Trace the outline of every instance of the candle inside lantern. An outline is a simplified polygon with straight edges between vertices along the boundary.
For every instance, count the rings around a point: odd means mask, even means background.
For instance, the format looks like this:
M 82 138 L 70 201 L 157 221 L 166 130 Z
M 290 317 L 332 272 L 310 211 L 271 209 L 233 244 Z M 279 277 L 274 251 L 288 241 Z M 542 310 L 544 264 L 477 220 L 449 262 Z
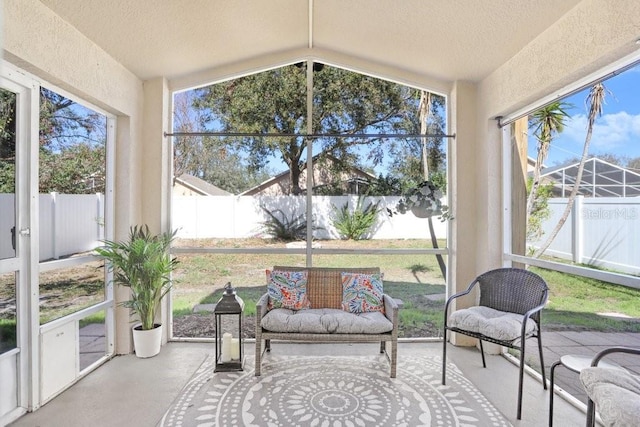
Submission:
M 226 363 L 231 361 L 232 357 L 232 337 L 231 333 L 224 333 L 222 341 L 222 349 L 221 362 Z
M 231 343 L 231 359 L 236 360 L 240 359 L 240 343 L 239 339 L 235 338 L 232 338 Z

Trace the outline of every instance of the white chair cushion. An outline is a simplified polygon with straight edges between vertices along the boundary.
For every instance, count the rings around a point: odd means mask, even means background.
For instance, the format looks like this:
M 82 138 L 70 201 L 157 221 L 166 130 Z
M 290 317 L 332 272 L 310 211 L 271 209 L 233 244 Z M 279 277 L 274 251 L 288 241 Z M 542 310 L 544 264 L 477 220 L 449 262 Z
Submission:
M 520 337 L 522 324 L 524 317 L 523 315 L 496 310 L 485 306 L 475 306 L 465 309 L 457 310 L 450 315 L 448 323 L 448 327 L 455 327 L 460 329 L 482 334 L 482 335 L 500 340 L 511 341 Z M 527 323 L 526 331 L 527 335 L 534 333 L 537 329 L 537 325 L 533 320 L 529 319 Z
M 590 367 L 581 371 L 580 379 L 589 397 L 593 400 L 605 426 L 640 426 L 640 378 L 621 369 L 598 367 Z
M 330 333 L 341 334 L 379 334 L 392 331 L 393 325 L 391 321 L 386 318 L 384 314 L 378 311 L 356 314 L 337 309 L 310 309 L 297 311 L 281 308 L 270 310 L 262 319 L 260 324 L 264 329 L 273 332 L 324 334 Z

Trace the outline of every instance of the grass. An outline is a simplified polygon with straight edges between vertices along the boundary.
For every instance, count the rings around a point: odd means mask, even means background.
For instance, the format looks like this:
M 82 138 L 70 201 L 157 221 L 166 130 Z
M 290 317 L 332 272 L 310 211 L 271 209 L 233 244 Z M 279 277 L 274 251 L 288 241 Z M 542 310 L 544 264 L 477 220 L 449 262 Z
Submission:
M 0 355 L 6 351 L 16 348 L 17 344 L 17 324 L 15 319 L 0 319 Z
M 640 295 L 640 291 L 598 281 L 538 268 L 531 268 L 546 280 L 550 288 L 549 304 L 543 311 L 542 319 L 545 329 L 580 329 L 598 331 L 640 332 Z M 385 292 L 395 298 L 403 300 L 403 307 L 400 312 L 400 331 L 421 330 L 428 336 L 438 335 L 442 326 L 443 301 L 425 297 L 430 294 L 445 294 L 445 287 L 434 256 L 363 254 L 355 254 L 320 255 L 314 256 L 314 265 L 323 267 L 366 266 L 375 265 L 380 266 L 385 275 Z M 174 295 L 174 316 L 187 315 L 195 304 L 214 303 L 220 298 L 219 289 L 228 281 L 232 282 L 247 305 L 246 313 L 264 291 L 264 270 L 274 265 L 304 265 L 304 255 L 226 254 L 190 254 L 181 256 L 181 273 Z M 402 248 L 431 247 L 428 242 L 417 240 L 377 241 L 372 240 L 352 241 L 320 241 L 323 248 L 347 247 L 353 250 L 375 248 Z M 597 314 L 604 312 L 619 313 L 633 319 L 614 318 Z M 260 240 L 259 242 L 247 241 L 242 243 L 253 247 L 270 245 L 269 241 Z M 221 243 L 217 241 L 199 244 L 220 247 Z
M 402 300 L 403 304 L 399 314 L 399 332 L 400 336 L 412 335 L 413 336 L 438 336 L 441 332 L 443 324 L 443 316 L 445 285 L 432 285 L 420 283 L 413 283 L 385 281 L 384 286 L 385 292 L 394 298 Z M 433 295 L 433 299 L 427 297 Z
M 435 255 L 409 255 L 363 254 L 356 251 L 374 248 L 429 248 L 431 243 L 424 240 L 373 240 L 351 241 L 332 240 L 319 242 L 323 248 L 350 248 L 356 253 L 333 255 L 318 255 L 314 257 L 314 265 L 324 267 L 367 266 L 379 266 L 384 273 L 385 292 L 404 302 L 400 313 L 401 331 L 419 330 L 430 336 L 438 335 L 442 325 L 443 300 L 426 296 L 445 293 L 444 281 L 440 274 Z M 197 304 L 213 304 L 220 299 L 224 283 L 231 282 L 245 303 L 245 313 L 249 316 L 254 315 L 257 299 L 266 291 L 265 269 L 277 265 L 305 265 L 305 255 L 287 254 L 180 254 L 178 270 L 174 273 L 173 316 L 190 315 Z M 580 329 L 598 331 L 640 332 L 640 290 L 633 289 L 545 269 L 531 268 L 546 280 L 550 289 L 549 302 L 542 315 L 543 326 L 547 329 Z M 92 264 L 84 267 L 58 271 L 41 275 L 41 323 L 81 310 L 104 299 L 103 270 Z M 181 246 L 212 247 L 284 247 L 284 243 L 260 239 L 228 240 L 178 241 Z M 0 282 L 0 300 L 13 298 L 15 290 L 13 285 Z M 10 342 L 12 326 L 0 318 L 2 342 Z M 104 313 L 98 313 L 82 320 L 83 324 L 104 322 Z M 631 319 L 606 316 L 601 313 L 618 313 Z M 442 248 L 446 242 L 440 242 Z
M 550 329 L 570 327 L 595 331 L 640 332 L 640 304 L 640 290 L 629 288 L 600 281 L 559 272 L 537 268 L 530 269 L 543 277 L 547 283 L 550 289 L 548 306 L 544 309 L 542 316 L 543 325 Z M 617 313 L 631 318 L 629 319 L 606 316 L 602 313 Z
M 314 266 L 323 267 L 380 266 L 384 274 L 385 292 L 394 298 L 401 299 L 404 304 L 400 314 L 400 335 L 403 331 L 416 330 L 423 331 L 424 336 L 436 336 L 441 327 L 443 300 L 428 300 L 425 295 L 446 293 L 443 280 L 434 255 L 398 255 L 357 253 L 358 249 L 383 248 L 430 248 L 430 242 L 419 240 L 404 240 L 382 241 L 373 240 L 353 241 L 336 240 L 319 242 L 323 248 L 350 248 L 357 252 L 348 254 L 314 256 Z M 265 270 L 276 265 L 305 265 L 305 255 L 235 254 L 181 254 L 179 268 L 175 275 L 176 281 L 173 294 L 173 316 L 177 317 L 192 314 L 193 307 L 198 304 L 213 304 L 221 298 L 223 285 L 230 281 L 245 303 L 245 315 L 252 316 L 255 312 L 255 302 L 266 290 Z M 284 243 L 264 241 L 245 240 L 246 247 L 284 246 Z M 220 241 L 190 242 L 188 246 L 202 246 L 219 247 Z M 226 247 L 239 243 L 231 240 Z

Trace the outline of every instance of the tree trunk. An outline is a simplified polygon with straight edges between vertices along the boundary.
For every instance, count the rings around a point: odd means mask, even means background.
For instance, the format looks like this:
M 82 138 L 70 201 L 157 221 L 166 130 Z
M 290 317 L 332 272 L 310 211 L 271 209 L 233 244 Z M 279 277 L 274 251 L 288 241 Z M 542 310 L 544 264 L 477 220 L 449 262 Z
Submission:
M 290 195 L 301 195 L 302 191 L 299 184 L 301 171 L 300 170 L 299 162 L 295 161 L 291 163 L 289 170 L 290 186 L 289 192 L 290 190 Z M 312 189 L 307 189 L 308 191 L 312 191 Z
M 431 93 L 423 90 L 421 92 L 420 105 L 419 103 L 420 131 L 421 135 L 425 135 L 427 133 L 428 125 L 427 123 L 431 108 Z M 422 137 L 422 152 L 423 172 L 425 181 L 429 179 L 428 153 L 427 142 L 427 137 Z M 432 217 L 428 217 L 428 225 L 430 233 L 432 245 L 435 250 L 439 248 L 433 225 Z M 441 254 L 436 254 L 436 258 L 443 277 L 446 281 L 446 265 Z
M 545 242 L 541 247 L 534 255 L 535 259 L 539 257 L 543 254 L 553 241 L 566 221 L 573 207 L 575 199 L 577 195 L 582 177 L 585 163 L 587 159 L 590 143 L 592 136 L 594 123 L 597 116 L 601 115 L 602 110 L 602 106 L 604 102 L 605 89 L 602 83 L 598 83 L 593 86 L 587 99 L 590 107 L 589 112 L 587 134 L 586 136 L 581 159 L 579 164 L 575 183 L 562 216 L 557 224 Z

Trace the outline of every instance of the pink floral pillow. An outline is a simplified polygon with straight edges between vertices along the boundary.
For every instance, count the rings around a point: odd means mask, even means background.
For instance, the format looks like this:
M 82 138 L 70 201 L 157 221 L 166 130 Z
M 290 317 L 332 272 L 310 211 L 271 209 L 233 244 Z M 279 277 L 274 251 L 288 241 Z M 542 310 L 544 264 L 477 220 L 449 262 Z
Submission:
M 276 308 L 283 308 L 295 310 L 307 309 L 311 307 L 310 302 L 308 299 L 306 290 L 307 284 L 307 271 L 285 271 L 273 270 L 275 271 L 266 270 L 267 280 L 267 292 L 269 296 L 269 309 Z
M 383 283 L 381 274 L 368 274 L 343 272 L 341 275 L 343 291 L 342 309 L 354 313 L 359 313 L 379 311 L 384 311 L 383 298 Z

